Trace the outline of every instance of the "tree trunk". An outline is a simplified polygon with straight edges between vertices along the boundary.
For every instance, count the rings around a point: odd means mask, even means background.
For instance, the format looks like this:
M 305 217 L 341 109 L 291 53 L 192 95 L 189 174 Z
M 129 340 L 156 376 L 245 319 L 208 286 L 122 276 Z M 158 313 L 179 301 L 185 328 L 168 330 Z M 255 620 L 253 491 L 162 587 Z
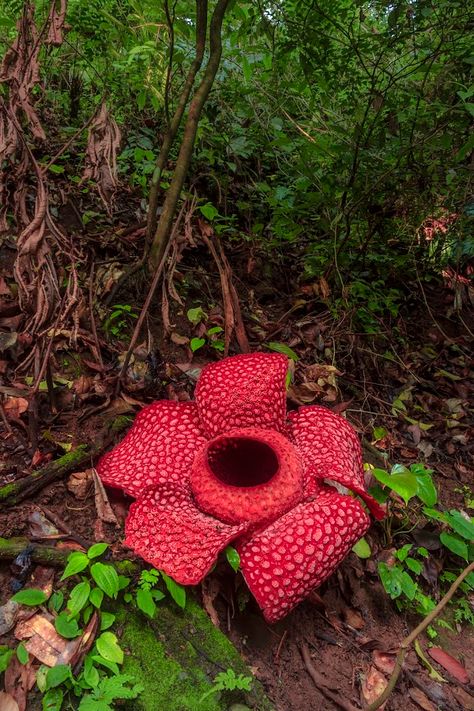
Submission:
M 177 162 L 171 184 L 167 192 L 161 216 L 154 236 L 149 258 L 149 266 L 152 270 L 159 264 L 167 245 L 177 204 L 183 187 L 190 163 L 194 146 L 199 120 L 206 100 L 212 87 L 220 62 L 222 50 L 221 32 L 223 19 L 230 0 L 218 0 L 210 23 L 210 54 L 203 78 L 191 102 Z

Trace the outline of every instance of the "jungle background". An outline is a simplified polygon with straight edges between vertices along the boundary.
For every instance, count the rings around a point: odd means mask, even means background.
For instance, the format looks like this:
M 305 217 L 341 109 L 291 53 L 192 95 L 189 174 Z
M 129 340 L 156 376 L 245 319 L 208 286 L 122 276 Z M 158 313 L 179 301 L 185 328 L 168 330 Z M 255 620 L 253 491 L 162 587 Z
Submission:
M 362 437 L 369 485 L 389 511 L 329 581 L 282 623 L 268 627 L 226 561 L 193 596 L 238 649 L 247 665 L 236 683 L 226 664 L 209 668 L 201 680 L 213 693 L 194 702 L 167 690 L 169 709 L 268 708 L 261 699 L 232 697 L 256 683 L 278 711 L 373 707 L 393 671 L 403 638 L 425 620 L 387 702 L 387 709 L 472 709 L 473 653 L 469 646 L 473 616 L 472 374 L 473 280 L 472 116 L 473 12 L 468 3 L 456 0 L 333 0 L 188 1 L 180 0 L 1 0 L 0 13 L 0 451 L 1 547 L 0 670 L 6 686 L 1 709 L 108 709 L 135 697 L 131 708 L 156 708 L 127 666 L 127 621 L 90 599 L 87 576 L 73 589 L 52 570 L 63 567 L 72 549 L 80 555 L 102 541 L 110 547 L 92 550 L 123 578 L 126 553 L 120 545 L 127 502 L 107 495 L 91 468 L 98 455 L 116 442 L 140 407 L 158 398 L 190 399 L 202 365 L 226 355 L 257 350 L 284 352 L 292 364 L 289 405 L 321 404 L 346 415 Z M 127 602 L 140 614 L 159 620 L 160 594 L 182 608 L 184 591 L 133 562 Z M 44 610 L 60 639 L 83 641 L 65 664 L 52 654 L 49 677 L 30 631 L 24 631 L 25 609 Z M 468 565 L 467 576 L 436 616 L 427 618 Z M 11 599 L 24 586 L 43 591 L 42 597 Z M 117 598 L 120 588 L 95 580 L 106 597 Z

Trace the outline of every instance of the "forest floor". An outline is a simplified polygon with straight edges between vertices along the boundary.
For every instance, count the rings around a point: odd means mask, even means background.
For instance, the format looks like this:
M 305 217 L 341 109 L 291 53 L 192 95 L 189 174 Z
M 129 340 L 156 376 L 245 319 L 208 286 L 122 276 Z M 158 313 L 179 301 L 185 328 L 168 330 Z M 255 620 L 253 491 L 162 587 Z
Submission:
M 288 345 L 298 355 L 288 407 L 318 403 L 345 414 L 364 440 L 366 460 L 377 466 L 423 462 L 433 471 L 442 508 L 466 509 L 472 505 L 473 422 L 472 418 L 473 364 L 468 331 L 453 309 L 454 293 L 447 283 L 407 292 L 407 301 L 398 317 L 387 323 L 380 321 L 377 335 L 353 329 L 355 312 L 341 302 L 333 305 L 324 285 L 300 282 L 298 262 L 288 270 L 279 253 L 263 254 L 255 244 L 237 243 L 226 248 L 238 294 L 243 320 L 252 350 L 264 349 L 268 342 Z M 2 405 L 0 427 L 0 486 L 19 480 L 82 443 L 93 443 L 110 422 L 122 414 L 132 416 L 140 406 L 158 398 L 192 399 L 195 381 L 204 364 L 219 357 L 219 339 L 207 330 L 225 325 L 219 273 L 204 243 L 176 251 L 172 278 L 153 301 L 146 320 L 147 337 L 136 347 L 125 378 L 117 389 L 117 378 L 135 321 L 147 291 L 146 279 L 139 273 L 109 301 L 119 313 L 113 319 L 104 305 L 124 267 L 138 257 L 144 226 L 131 227 L 126 215 L 121 224 L 85 230 L 82 236 L 95 261 L 93 285 L 88 264 L 80 272 L 85 298 L 74 343 L 68 326 L 53 332 L 49 364 L 33 399 L 30 394 L 39 362 L 22 365 L 36 345 L 21 329 L 25 316 L 13 286 L 14 243 L 0 242 L 0 366 Z M 395 500 L 390 520 L 373 525 L 366 537 L 372 553 L 366 561 L 351 553 L 337 571 L 313 596 L 277 625 L 266 625 L 253 600 L 243 594 L 243 581 L 222 565 L 196 594 L 241 653 L 279 711 L 303 711 L 340 708 L 315 686 L 300 652 L 305 643 L 313 663 L 334 695 L 357 706 L 371 698 L 380 673 L 388 677 L 401 641 L 421 618 L 406 610 L 398 610 L 380 582 L 376 566 L 407 542 L 415 542 L 432 551 L 432 569 L 426 573 L 425 588 L 436 600 L 440 597 L 439 573 L 450 564 L 430 524 L 415 510 L 408 521 L 401 500 Z M 107 522 L 97 499 L 90 471 L 68 474 L 0 513 L 0 537 L 22 536 L 37 542 L 52 542 L 34 514 L 39 512 L 60 529 L 62 545 L 109 541 L 113 557 L 126 557 L 120 543 L 128 502 L 114 493 L 109 498 L 119 526 Z M 446 683 L 434 681 L 416 653 L 410 650 L 401 678 L 386 707 L 395 711 L 474 709 L 474 689 L 431 660 Z M 463 664 L 470 679 L 474 681 L 473 632 L 452 622 L 452 629 L 438 628 L 437 645 Z M 9 561 L 0 566 L 0 605 L 7 602 L 20 570 Z M 201 308 L 204 313 L 194 324 L 186 317 L 187 310 Z M 203 339 L 203 345 L 193 355 L 189 339 Z M 425 653 L 430 640 L 423 636 L 419 639 Z M 11 633 L 0 637 L 0 644 L 11 642 Z M 461 313 L 466 322 L 468 306 Z M 162 326 L 168 320 L 168 335 Z

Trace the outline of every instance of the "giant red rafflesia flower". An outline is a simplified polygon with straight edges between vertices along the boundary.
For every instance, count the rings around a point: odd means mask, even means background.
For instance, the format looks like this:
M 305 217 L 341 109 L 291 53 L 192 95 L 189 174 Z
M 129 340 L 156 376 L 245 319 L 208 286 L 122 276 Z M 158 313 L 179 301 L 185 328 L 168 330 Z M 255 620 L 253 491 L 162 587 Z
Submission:
M 378 519 L 385 513 L 365 491 L 361 449 L 357 435 L 344 418 L 320 406 L 305 406 L 287 416 L 285 379 L 289 363 L 284 355 L 256 353 L 227 358 L 204 368 L 197 384 L 195 402 L 158 401 L 140 411 L 126 438 L 99 462 L 98 472 L 105 484 L 120 488 L 138 500 L 132 504 L 126 524 L 126 546 L 183 585 L 198 584 L 212 567 L 219 553 L 232 541 L 239 552 L 243 576 L 268 621 L 273 622 L 286 614 L 332 573 L 371 522 L 362 504 L 355 497 L 339 493 L 332 484 L 342 485 L 360 496 Z

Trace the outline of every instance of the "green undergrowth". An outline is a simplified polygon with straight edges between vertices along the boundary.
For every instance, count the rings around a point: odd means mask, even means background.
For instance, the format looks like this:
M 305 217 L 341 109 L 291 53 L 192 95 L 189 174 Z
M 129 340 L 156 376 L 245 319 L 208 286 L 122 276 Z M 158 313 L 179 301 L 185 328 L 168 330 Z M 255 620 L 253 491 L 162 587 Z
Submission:
M 123 671 L 144 687 L 143 694 L 123 707 L 129 711 L 155 711 L 162 708 L 168 711 L 225 711 L 237 703 L 244 703 L 256 711 L 270 711 L 273 707 L 265 696 L 262 687 L 256 680 L 252 678 L 251 691 L 219 691 L 206 696 L 213 687 L 213 681 L 218 674 L 230 668 L 237 674 L 251 675 L 238 652 L 225 635 L 213 626 L 206 614 L 194 600 L 188 599 L 185 612 L 171 604 L 162 606 L 159 614 L 152 620 L 145 618 L 140 612 L 122 608 L 117 617 L 118 626 L 123 625 L 122 646 L 126 652 Z

